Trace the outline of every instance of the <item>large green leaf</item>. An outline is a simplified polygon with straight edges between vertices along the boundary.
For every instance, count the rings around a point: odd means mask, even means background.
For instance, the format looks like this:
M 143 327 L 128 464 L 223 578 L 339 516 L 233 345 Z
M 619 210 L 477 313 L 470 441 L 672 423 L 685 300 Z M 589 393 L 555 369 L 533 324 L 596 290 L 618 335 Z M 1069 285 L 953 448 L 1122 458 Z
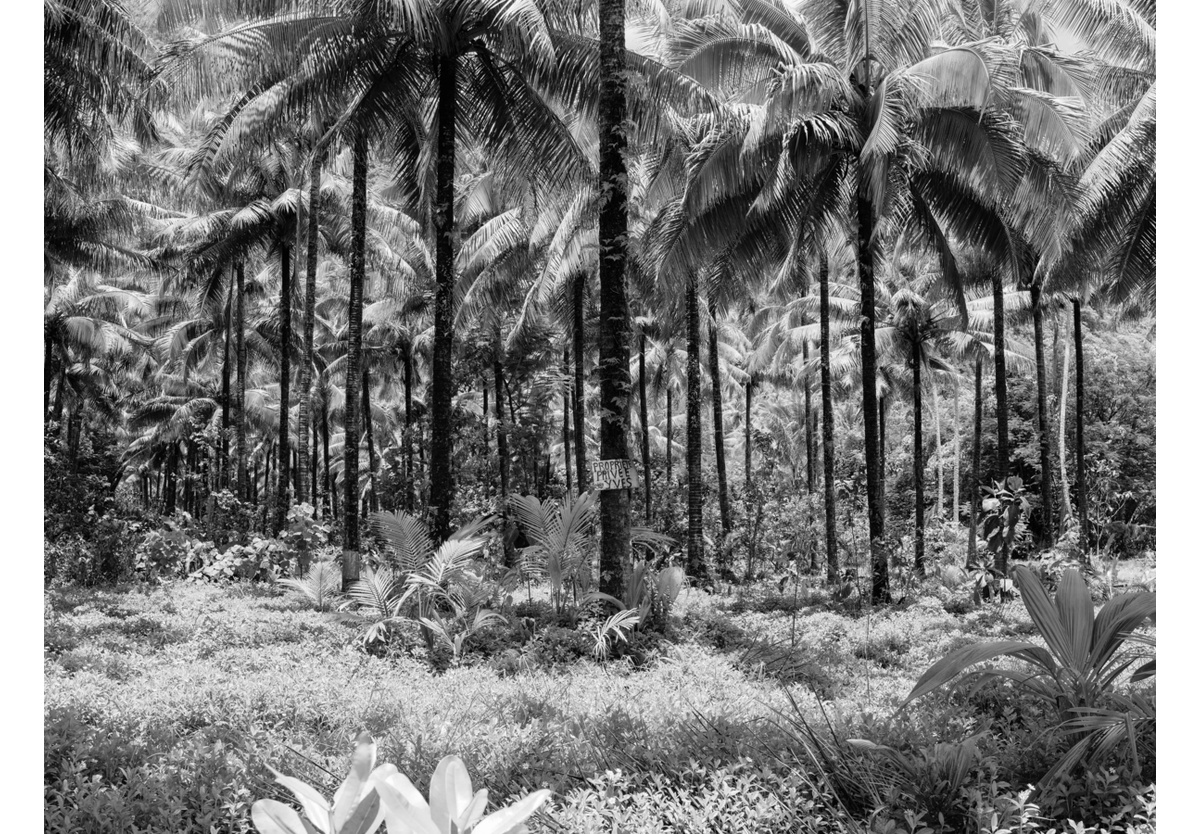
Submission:
M 1056 667 L 1054 660 L 1044 648 L 1022 641 L 997 641 L 978 645 L 967 646 L 950 653 L 937 662 L 924 673 L 901 705 L 901 709 L 912 701 L 945 685 L 976 664 L 1004 656 L 1014 656 L 1043 667 L 1048 673 L 1053 674 Z
M 252 820 L 259 834 L 306 834 L 306 829 L 296 811 L 278 801 L 269 799 L 264 799 L 254 802 L 251 811 Z
M 1058 612 L 1040 581 L 1025 565 L 1015 567 L 1013 572 L 1014 580 L 1021 593 L 1022 600 L 1026 607 L 1034 624 L 1054 656 L 1062 665 L 1073 667 L 1072 658 L 1073 654 L 1071 641 L 1060 620 Z

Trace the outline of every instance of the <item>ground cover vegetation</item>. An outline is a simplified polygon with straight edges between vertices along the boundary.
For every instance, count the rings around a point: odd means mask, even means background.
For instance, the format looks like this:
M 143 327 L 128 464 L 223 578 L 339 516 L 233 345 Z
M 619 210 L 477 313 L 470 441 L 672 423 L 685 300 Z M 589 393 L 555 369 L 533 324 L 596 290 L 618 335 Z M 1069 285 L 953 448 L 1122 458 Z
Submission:
M 531 831 L 1146 832 L 1155 824 L 1155 4 L 1147 0 L 558 2 L 551 0 L 45 0 L 44 329 L 45 823 L 46 831 Z M 633 487 L 597 490 L 595 461 L 620 461 Z

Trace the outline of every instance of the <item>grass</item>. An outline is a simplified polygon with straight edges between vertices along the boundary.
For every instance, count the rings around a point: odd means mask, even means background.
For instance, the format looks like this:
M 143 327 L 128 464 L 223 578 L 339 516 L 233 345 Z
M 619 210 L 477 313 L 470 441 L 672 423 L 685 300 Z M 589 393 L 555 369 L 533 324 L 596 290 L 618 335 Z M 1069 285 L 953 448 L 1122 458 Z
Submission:
M 869 612 L 842 612 L 809 593 L 804 606 L 762 588 L 720 597 L 689 589 L 673 611 L 674 641 L 642 668 L 584 660 L 552 669 L 501 675 L 483 662 L 436 673 L 412 657 L 376 658 L 354 648 L 352 629 L 276 588 L 172 583 L 154 587 L 52 590 L 45 597 L 46 830 L 127 830 L 246 831 L 250 801 L 279 794 L 265 765 L 296 775 L 331 795 L 344 770 L 350 737 L 365 727 L 380 740 L 380 761 L 390 761 L 423 787 L 440 757 L 461 754 L 478 785 L 487 785 L 495 803 L 543 786 L 556 791 L 555 806 L 540 817 L 536 830 L 585 829 L 606 812 L 593 807 L 614 771 L 645 779 L 701 768 L 695 782 L 714 798 L 740 784 L 744 795 L 780 796 L 789 768 L 758 772 L 756 763 L 789 755 L 776 722 L 797 704 L 809 721 L 820 721 L 816 691 L 831 716 L 889 715 L 928 665 L 955 646 L 978 639 L 1029 634 L 1028 618 L 1019 602 L 949 615 L 936 595 L 919 598 L 899 608 Z M 941 720 L 926 721 L 929 743 L 963 729 Z

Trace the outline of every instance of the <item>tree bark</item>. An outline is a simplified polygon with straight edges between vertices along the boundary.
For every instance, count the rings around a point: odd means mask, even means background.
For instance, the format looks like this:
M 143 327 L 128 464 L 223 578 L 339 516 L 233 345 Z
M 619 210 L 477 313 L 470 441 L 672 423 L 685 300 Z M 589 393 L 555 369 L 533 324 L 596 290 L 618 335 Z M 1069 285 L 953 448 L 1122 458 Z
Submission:
M 290 369 L 292 270 L 290 245 L 283 241 L 280 252 L 281 288 L 279 310 L 281 330 L 280 355 L 280 378 L 278 487 L 274 531 L 277 535 L 285 527 L 290 500 L 290 475 L 291 455 L 290 432 Z
M 236 325 L 237 333 L 237 380 L 236 447 L 238 478 L 238 496 L 241 501 L 247 501 L 248 492 L 246 412 L 246 390 L 247 356 L 245 333 L 245 276 L 244 263 L 239 260 L 235 267 L 238 300 Z
M 1039 281 L 1034 280 L 1030 286 L 1033 321 L 1036 373 L 1039 449 L 1041 476 L 1040 481 L 1041 515 L 1043 526 L 1043 547 L 1053 544 L 1057 537 L 1054 508 L 1053 469 L 1051 462 L 1047 376 L 1044 346 L 1043 308 L 1041 301 L 1041 287 Z
M 1086 471 L 1085 462 L 1084 409 L 1084 369 L 1082 316 L 1080 299 L 1073 299 L 1073 308 L 1075 352 L 1076 410 L 1076 496 L 1080 528 L 1080 547 L 1086 564 L 1089 560 L 1089 527 Z
M 1069 397 L 1069 380 L 1071 360 L 1071 350 L 1064 347 L 1062 367 L 1061 392 L 1059 403 L 1059 441 L 1060 481 L 1062 489 L 1062 496 L 1063 526 L 1069 523 L 1071 510 L 1070 489 L 1067 468 L 1066 419 L 1067 406 Z
M 312 373 L 314 365 L 314 332 L 317 283 L 319 225 L 318 210 L 322 160 L 320 149 L 314 148 L 309 171 L 309 193 L 307 223 L 305 288 L 303 320 L 303 358 L 300 369 L 299 386 L 298 436 L 300 487 L 295 498 L 299 504 L 309 500 L 309 447 L 310 423 L 312 419 Z M 313 473 L 312 478 L 312 504 L 317 507 L 315 477 Z
M 322 409 L 321 425 L 324 465 L 324 490 L 330 505 L 330 515 L 335 523 L 339 517 L 338 508 L 338 500 L 335 481 L 331 472 L 330 438 L 329 417 L 327 407 Z
M 940 401 L 936 376 L 931 378 L 931 390 L 933 397 L 933 405 L 935 432 L 935 442 L 936 458 L 935 462 L 937 483 L 937 498 L 934 510 L 936 518 L 940 519 L 944 518 L 944 499 L 945 495 L 944 470 L 942 455 L 942 433 L 940 411 Z
M 749 375 L 745 387 L 745 410 L 744 431 L 745 437 L 744 441 L 745 449 L 744 463 L 745 475 L 745 488 L 748 500 L 752 486 L 752 453 L 753 443 L 751 414 L 754 382 L 753 376 Z
M 913 459 L 915 520 L 914 527 L 914 571 L 919 578 L 925 576 L 925 524 L 924 465 L 922 427 L 923 429 L 923 408 L 920 345 L 920 338 L 914 323 L 911 358 L 913 379 Z
M 961 514 L 959 506 L 961 476 L 960 472 L 961 464 L 960 400 L 959 379 L 957 373 L 954 377 L 954 423 L 953 427 L 954 437 L 954 458 L 952 496 L 952 516 L 956 525 L 961 523 Z
M 688 495 L 687 573 L 697 582 L 707 582 L 708 571 L 704 556 L 703 523 L 703 486 L 701 468 L 702 441 L 701 434 L 700 347 L 700 324 L 697 279 L 694 275 L 689 278 L 687 293 L 687 473 Z
M 224 318 L 224 338 L 222 364 L 221 425 L 222 425 L 220 453 L 218 464 L 218 477 L 221 489 L 226 489 L 230 486 L 229 441 L 231 425 L 231 378 L 233 357 L 232 344 L 232 321 L 234 288 L 232 279 L 228 287 Z
M 812 418 L 811 395 L 811 385 L 806 371 L 802 378 L 804 390 L 804 420 L 806 463 L 806 488 L 809 495 L 813 494 L 816 486 L 816 459 L 814 429 Z M 807 370 L 809 359 L 809 342 L 805 339 L 802 346 L 802 359 L 803 365 Z M 803 326 L 806 322 L 802 315 L 801 322 Z
M 641 431 L 641 444 L 644 506 L 644 522 L 648 527 L 651 522 L 652 513 L 651 504 L 652 497 L 651 488 L 650 453 L 645 355 L 647 338 L 644 332 L 640 335 L 639 348 L 639 400 Z
M 171 447 L 168 458 L 165 488 L 166 493 L 164 509 L 164 515 L 171 516 L 176 512 L 176 503 L 178 456 L 178 442 L 174 442 Z
M 51 416 L 50 405 L 50 397 L 55 369 L 54 354 L 54 342 L 48 329 L 44 334 L 44 398 L 43 413 L 44 425 L 49 422 Z
M 360 570 L 359 555 L 359 462 L 360 418 L 358 413 L 362 364 L 362 321 L 365 274 L 366 215 L 369 140 L 366 128 L 360 126 L 355 134 L 353 154 L 351 237 L 351 262 L 348 313 L 348 339 L 346 368 L 343 467 L 344 492 L 342 589 L 347 591 L 350 585 L 359 579 Z
M 430 474 L 430 508 L 433 518 L 433 532 L 436 541 L 444 541 L 450 536 L 450 512 L 454 494 L 452 465 L 453 421 L 452 403 L 454 391 L 452 372 L 455 274 L 454 267 L 454 190 L 456 146 L 457 86 L 457 56 L 453 54 L 439 58 L 438 73 L 436 191 L 434 208 L 436 280 L 431 408 Z
M 369 369 L 363 361 L 362 378 L 362 420 L 368 452 L 369 507 L 371 512 L 378 512 L 379 508 L 376 477 L 377 459 L 373 433 L 373 416 L 370 405 L 370 386 Z
M 571 387 L 569 383 L 564 385 L 563 394 L 562 429 L 564 461 L 565 484 L 566 494 L 571 495 L 572 489 L 571 430 L 570 432 L 572 411 L 571 400 Z M 563 376 L 564 380 L 568 379 L 570 374 L 570 348 L 564 348 L 563 359 Z
M 405 395 L 405 472 L 406 476 L 405 497 L 405 510 L 411 514 L 415 508 L 415 491 L 414 484 L 416 476 L 413 457 L 414 432 L 413 413 L 413 371 L 412 348 L 411 343 L 405 351 L 404 360 Z
M 673 458 L 672 454 L 673 438 L 673 395 L 671 383 L 668 380 L 666 396 L 667 403 L 666 404 L 667 411 L 666 422 L 666 473 L 666 486 L 668 490 L 674 490 L 674 483 L 672 479 L 672 464 Z
M 997 452 L 999 480 L 1003 484 L 1008 477 L 1009 459 L 1009 440 L 1008 431 L 1004 302 L 1002 277 L 999 270 L 993 270 L 991 279 L 993 295 L 994 319 L 994 341 L 995 383 L 998 448 Z M 996 561 L 996 568 L 1002 576 L 1007 574 L 1009 549 L 1007 537 L 1005 537 Z
M 507 498 L 509 489 L 510 467 L 508 443 L 503 406 L 504 390 L 502 339 L 498 324 L 493 332 L 493 368 L 495 395 L 494 411 L 497 424 L 496 432 L 498 455 L 501 503 L 501 513 L 507 513 Z
M 572 333 L 574 356 L 574 396 L 573 396 L 577 485 L 579 494 L 585 492 L 589 485 L 589 474 L 587 466 L 587 454 L 586 431 L 584 411 L 585 400 L 584 383 L 584 294 L 586 275 L 579 272 L 574 278 L 573 295 L 573 324 Z
M 980 502 L 980 477 L 983 404 L 982 399 L 982 357 L 976 355 L 974 370 L 975 377 L 972 464 L 970 487 L 970 508 L 968 542 L 968 564 L 977 563 L 977 552 L 978 518 Z
M 829 269 L 827 255 L 822 250 L 819 265 L 820 320 L 821 345 L 820 350 L 820 371 L 823 447 L 826 572 L 828 581 L 835 582 L 839 579 L 839 562 L 837 546 L 836 522 L 835 455 L 832 382 L 830 353 L 831 347 L 829 294 Z
M 865 192 L 865 184 L 860 181 L 857 199 L 858 239 L 857 255 L 860 287 L 860 343 L 863 384 L 862 388 L 868 503 L 868 521 L 872 559 L 872 600 L 877 603 L 890 601 L 887 549 L 885 545 L 885 521 L 882 484 L 882 467 L 880 457 L 880 438 L 878 430 L 880 411 L 876 393 L 875 292 L 874 244 L 872 240 L 874 228 L 873 207 Z M 862 173 L 860 164 L 859 176 L 861 181 Z
M 725 541 L 732 529 L 732 524 L 728 490 L 723 427 L 723 400 L 719 362 L 717 314 L 715 303 L 710 299 L 709 304 L 710 325 L 708 358 L 712 392 L 713 430 L 715 459 L 717 472 L 719 510 L 722 528 L 722 539 L 719 555 L 722 565 L 726 557 L 725 550 Z
M 600 205 L 598 219 L 600 304 L 599 374 L 600 380 L 600 459 L 628 461 L 627 441 L 631 390 L 628 343 L 631 327 L 626 290 L 628 186 L 626 165 L 627 139 L 624 123 L 627 117 L 626 97 L 625 0 L 599 0 L 599 93 L 598 112 Z M 623 567 L 630 557 L 630 490 L 605 490 L 600 497 L 601 552 L 600 557 L 600 590 L 620 598 L 624 584 Z

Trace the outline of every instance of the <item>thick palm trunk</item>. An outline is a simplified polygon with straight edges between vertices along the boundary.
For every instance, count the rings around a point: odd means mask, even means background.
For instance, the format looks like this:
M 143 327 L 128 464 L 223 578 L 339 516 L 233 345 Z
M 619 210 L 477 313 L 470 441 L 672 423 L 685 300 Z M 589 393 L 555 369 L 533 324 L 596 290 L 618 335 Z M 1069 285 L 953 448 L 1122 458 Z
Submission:
M 1075 351 L 1076 411 L 1076 496 L 1080 528 L 1080 547 L 1086 563 L 1089 550 L 1089 539 L 1087 487 L 1085 460 L 1084 413 L 1084 372 L 1083 339 L 1081 304 L 1079 299 L 1073 299 L 1073 310 Z
M 174 514 L 176 509 L 177 475 L 178 461 L 178 443 L 173 443 L 168 458 L 165 488 L 166 493 L 163 513 L 169 517 Z
M 923 405 L 919 338 L 914 331 L 911 360 L 912 364 L 914 413 L 913 418 L 913 468 L 915 497 L 914 550 L 914 570 L 917 576 L 923 577 L 925 573 L 925 511 L 923 439 L 922 435 L 923 421 Z
M 373 432 L 373 417 L 370 404 L 370 385 L 369 370 L 364 362 L 362 374 L 362 420 L 368 452 L 369 507 L 371 512 L 378 512 L 379 506 L 376 475 L 377 469 L 377 457 Z
M 751 414 L 754 382 L 753 375 L 747 379 L 745 390 L 744 446 L 745 446 L 744 465 L 745 473 L 744 477 L 746 494 L 750 495 L 752 487 L 752 446 L 753 442 Z
M 359 577 L 359 463 L 360 417 L 358 413 L 362 367 L 362 318 L 365 275 L 366 211 L 366 193 L 369 144 L 366 129 L 360 126 L 355 137 L 352 190 L 351 245 L 351 265 L 348 319 L 348 339 L 346 369 L 343 475 L 344 485 L 342 586 L 345 591 Z
M 248 480 L 247 464 L 246 407 L 246 390 L 247 356 L 245 333 L 245 280 L 244 263 L 239 260 L 235 267 L 237 287 L 237 314 L 236 319 L 237 381 L 236 442 L 238 496 L 241 501 L 247 500 Z
M 586 276 L 582 273 L 575 275 L 573 290 L 572 309 L 573 321 L 572 334 L 574 358 L 574 393 L 573 398 L 574 416 L 576 467 L 578 490 L 580 494 L 588 489 L 589 477 L 587 466 L 587 455 L 586 432 L 584 412 L 584 293 Z
M 279 448 L 277 505 L 274 526 L 275 534 L 284 528 L 290 501 L 290 475 L 291 455 L 290 432 L 290 371 L 292 271 L 290 246 L 283 242 L 280 256 L 281 278 L 281 290 L 279 310 L 281 329 L 280 358 Z
M 942 432 L 940 412 L 940 401 L 936 377 L 932 377 L 931 382 L 931 389 L 933 396 L 933 407 L 935 434 L 937 497 L 934 507 L 935 517 L 941 520 L 944 516 L 944 500 L 945 494 L 944 471 L 942 451 Z
M 953 406 L 954 412 L 953 432 L 954 454 L 952 494 L 952 514 L 955 524 L 961 524 L 961 515 L 959 507 L 960 491 L 961 442 L 960 421 L 960 402 L 958 377 L 956 374 L 954 378 Z
M 1034 280 L 1030 286 L 1034 336 L 1038 417 L 1039 453 L 1041 473 L 1040 483 L 1041 515 L 1043 526 L 1043 546 L 1050 546 L 1057 538 L 1054 508 L 1053 471 L 1051 460 L 1049 420 L 1048 411 L 1047 374 L 1043 342 L 1044 338 L 1043 313 L 1040 282 Z
M 641 443 L 644 508 L 644 523 L 648 526 L 651 521 L 651 487 L 650 454 L 646 373 L 645 355 L 647 339 L 645 333 L 641 333 L 639 344 L 639 400 L 641 431 Z
M 819 267 L 820 317 L 821 344 L 820 349 L 820 378 L 822 401 L 822 436 L 824 479 L 826 574 L 829 582 L 837 581 L 839 573 L 836 527 L 836 500 L 834 462 L 835 446 L 834 442 L 832 381 L 830 352 L 831 347 L 829 295 L 829 270 L 827 257 L 822 250 Z
M 978 516 L 979 512 L 982 423 L 983 404 L 982 399 L 982 357 L 976 356 L 974 368 L 974 408 L 973 431 L 972 464 L 970 487 L 970 500 L 968 546 L 968 565 L 977 562 Z
M 569 383 L 564 385 L 563 393 L 562 428 L 564 463 L 565 487 L 567 496 L 571 494 L 573 481 L 572 475 L 571 442 L 571 387 Z M 563 357 L 563 380 L 568 379 L 570 374 L 570 348 L 564 348 Z
M 672 450 L 673 442 L 673 394 L 671 386 L 668 381 L 666 396 L 666 457 L 665 466 L 666 486 L 669 491 L 674 489 L 672 466 L 673 460 Z
M 725 539 L 732 530 L 731 514 L 728 491 L 723 424 L 723 400 L 719 362 L 717 316 L 715 305 L 710 298 L 709 305 L 710 323 L 708 360 L 712 391 L 713 429 L 715 458 L 717 473 L 719 510 L 722 528 L 722 542 L 719 555 L 722 564 L 725 558 Z
M 627 177 L 626 163 L 627 141 L 624 124 L 627 117 L 626 99 L 625 0 L 599 0 L 599 94 L 598 111 L 600 204 L 598 218 L 600 305 L 599 370 L 600 386 L 600 459 L 628 461 L 627 441 L 631 390 L 628 343 L 631 327 L 626 290 L 626 267 L 628 234 Z M 623 569 L 630 556 L 630 490 L 605 490 L 600 497 L 601 552 L 600 557 L 600 590 L 620 598 L 624 584 Z
M 701 468 L 702 439 L 701 434 L 700 347 L 700 324 L 697 279 L 694 275 L 689 280 L 687 300 L 687 474 L 688 496 L 687 573 L 696 581 L 703 582 L 709 578 L 704 555 L 703 528 L 703 486 Z
M 436 280 L 431 407 L 430 478 L 430 500 L 435 540 L 444 541 L 450 536 L 450 512 L 454 491 L 452 467 L 453 423 L 452 402 L 454 390 L 452 376 L 455 274 L 454 269 L 454 194 L 457 100 L 457 56 L 441 56 L 438 68 L 436 187 L 434 212 Z
M 319 192 L 322 162 L 320 153 L 314 150 L 309 173 L 309 193 L 307 223 L 305 287 L 303 321 L 303 357 L 300 368 L 299 385 L 298 439 L 299 461 L 299 484 L 296 499 L 299 504 L 310 499 L 307 493 L 309 481 L 309 439 L 312 405 L 311 401 L 312 375 L 314 364 L 314 330 L 319 228 L 318 215 Z M 317 506 L 315 479 L 313 474 L 312 505 Z

